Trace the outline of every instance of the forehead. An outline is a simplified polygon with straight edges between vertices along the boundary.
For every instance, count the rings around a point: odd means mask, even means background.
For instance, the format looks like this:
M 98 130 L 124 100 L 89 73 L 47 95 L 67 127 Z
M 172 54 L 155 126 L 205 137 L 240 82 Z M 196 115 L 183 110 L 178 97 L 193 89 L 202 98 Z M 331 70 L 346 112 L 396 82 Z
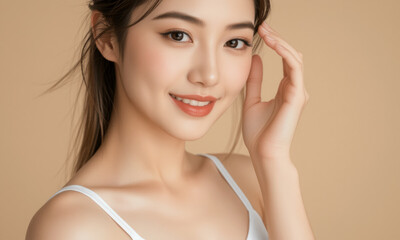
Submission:
M 160 4 L 142 21 L 146 22 L 163 13 L 172 11 L 177 12 L 181 12 L 199 19 L 203 21 L 205 25 L 228 24 L 235 22 L 245 21 L 254 22 L 255 11 L 254 0 L 161 0 Z M 149 3 L 137 9 L 137 12 L 145 12 L 152 3 L 154 1 L 149 1 Z M 140 13 L 133 15 L 140 15 Z

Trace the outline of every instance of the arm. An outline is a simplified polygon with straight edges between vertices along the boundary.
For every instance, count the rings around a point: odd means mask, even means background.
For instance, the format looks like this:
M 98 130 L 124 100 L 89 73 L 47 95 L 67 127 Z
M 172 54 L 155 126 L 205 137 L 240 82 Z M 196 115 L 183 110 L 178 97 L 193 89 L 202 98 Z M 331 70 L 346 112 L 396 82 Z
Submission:
M 311 240 L 315 239 L 308 221 L 301 195 L 298 172 L 290 158 L 290 148 L 297 124 L 303 109 L 309 97 L 303 83 L 303 58 L 301 53 L 297 51 L 281 38 L 278 33 L 264 22 L 257 31 L 266 44 L 282 57 L 283 67 L 283 78 L 280 83 L 275 98 L 265 102 L 261 101 L 261 88 L 263 76 L 261 58 L 257 55 L 252 56 L 252 64 L 246 86 L 246 96 L 243 108 L 243 134 L 244 142 L 249 152 L 260 185 L 264 206 L 264 220 L 271 240 Z
M 311 240 L 315 239 L 308 220 L 301 195 L 298 173 L 296 167 L 291 163 L 290 159 L 279 159 L 279 161 L 269 161 L 263 166 L 255 167 L 256 174 L 259 181 L 261 190 L 264 207 L 263 211 L 265 223 L 268 229 L 270 240 L 296 240 Z M 257 160 L 254 162 L 262 162 Z

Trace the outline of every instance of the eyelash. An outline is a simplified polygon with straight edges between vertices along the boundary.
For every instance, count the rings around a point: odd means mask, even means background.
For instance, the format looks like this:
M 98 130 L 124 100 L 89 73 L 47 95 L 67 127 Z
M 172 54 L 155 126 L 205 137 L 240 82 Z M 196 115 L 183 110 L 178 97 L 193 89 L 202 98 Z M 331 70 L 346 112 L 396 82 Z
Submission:
M 190 37 L 186 32 L 180 31 L 168 31 L 170 32 L 161 33 L 163 36 L 168 38 L 174 41 L 179 42 L 180 42 L 179 40 L 175 40 L 168 36 L 171 34 L 176 33 L 182 33 L 186 35 L 190 38 Z M 234 40 L 242 41 L 246 47 L 242 48 L 238 48 L 238 51 L 239 50 L 244 50 L 248 47 L 252 47 L 252 43 L 251 45 L 247 40 L 243 39 L 239 39 L 240 38 L 236 39 L 232 39 L 227 42 Z M 233 48 L 233 49 L 237 49 L 237 48 Z

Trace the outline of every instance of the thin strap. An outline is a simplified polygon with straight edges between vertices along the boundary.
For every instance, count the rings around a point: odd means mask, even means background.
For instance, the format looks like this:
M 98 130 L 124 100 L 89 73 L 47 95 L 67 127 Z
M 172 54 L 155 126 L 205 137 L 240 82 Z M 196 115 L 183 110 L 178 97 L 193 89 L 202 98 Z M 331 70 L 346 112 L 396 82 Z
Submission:
M 125 222 L 107 203 L 97 194 L 93 191 L 87 188 L 80 185 L 68 185 L 70 186 L 66 186 L 57 192 L 52 196 L 51 196 L 49 200 L 59 193 L 70 190 L 75 191 L 82 193 L 90 198 L 104 210 L 118 225 L 120 225 L 123 230 L 133 239 L 143 240 L 145 240 L 131 228 L 128 223 Z
M 233 179 L 229 173 L 221 162 L 216 156 L 208 154 L 197 154 L 200 155 L 205 156 L 209 158 L 214 162 L 218 169 L 225 178 L 227 182 L 228 182 L 235 192 L 237 194 L 248 210 L 248 211 L 252 211 L 253 209 L 252 205 L 251 204 L 245 195 L 240 188 Z

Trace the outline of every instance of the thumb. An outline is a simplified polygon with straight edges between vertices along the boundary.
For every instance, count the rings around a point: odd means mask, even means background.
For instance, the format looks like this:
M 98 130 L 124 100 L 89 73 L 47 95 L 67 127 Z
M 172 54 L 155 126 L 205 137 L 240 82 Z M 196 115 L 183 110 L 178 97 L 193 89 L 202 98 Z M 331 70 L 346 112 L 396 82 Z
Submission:
M 244 110 L 248 109 L 249 108 L 253 105 L 261 101 L 261 88 L 263 73 L 262 65 L 262 61 L 259 55 L 253 55 L 252 58 L 252 62 L 249 75 L 246 84 L 246 95 L 244 103 Z

